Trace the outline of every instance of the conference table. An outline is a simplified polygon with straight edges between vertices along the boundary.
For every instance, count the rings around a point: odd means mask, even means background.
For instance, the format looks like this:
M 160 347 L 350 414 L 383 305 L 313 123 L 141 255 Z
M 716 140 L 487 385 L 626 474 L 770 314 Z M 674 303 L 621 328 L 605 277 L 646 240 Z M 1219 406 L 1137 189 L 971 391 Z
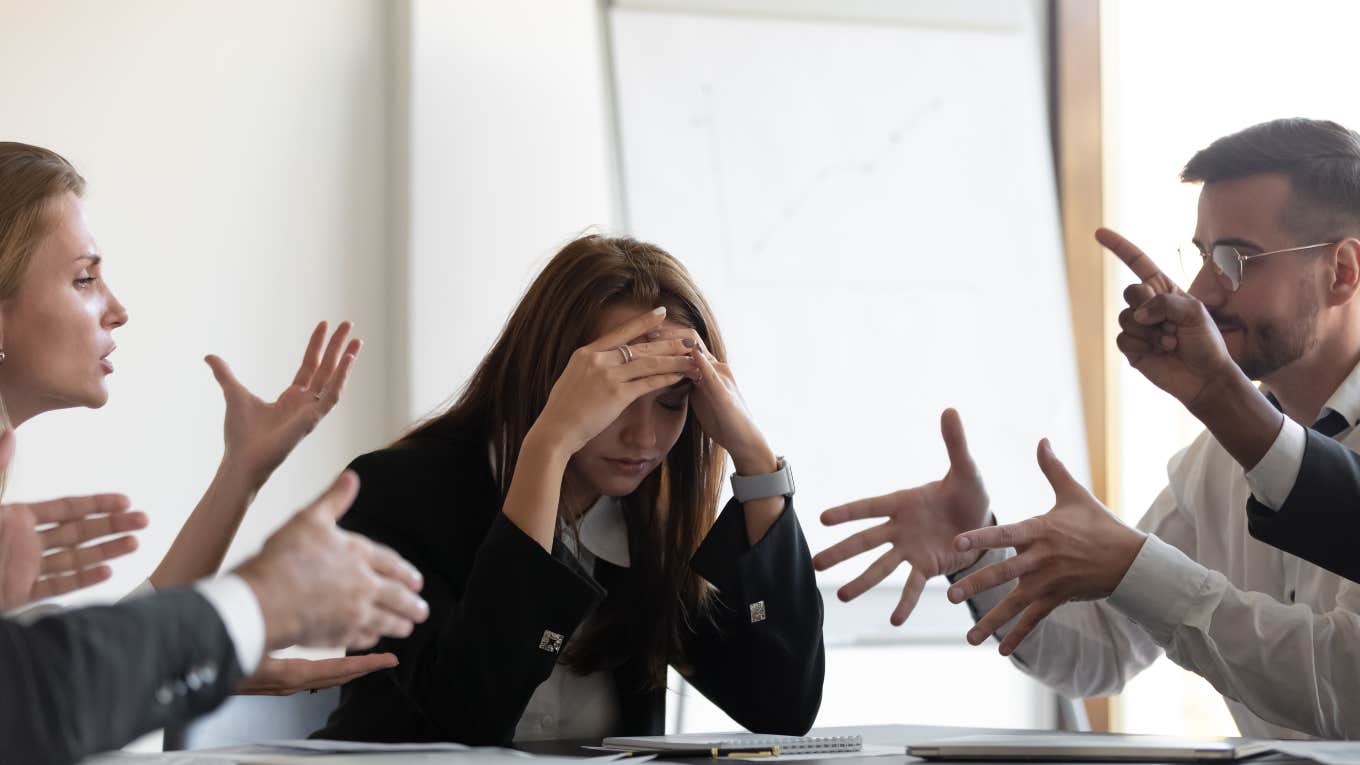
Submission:
M 474 748 L 460 751 L 424 752 L 376 752 L 333 754 L 286 753 L 265 755 L 254 746 L 134 755 L 114 753 L 85 760 L 88 765 L 130 765 L 137 763 L 177 765 L 230 765 L 235 762 L 249 764 L 287 765 L 312 763 L 322 765 L 531 765 L 536 761 L 545 764 L 560 765 L 571 762 L 565 758 L 585 760 L 605 755 L 597 747 L 601 741 L 593 739 L 548 741 L 517 744 L 515 750 Z M 825 727 L 814 729 L 810 735 L 829 736 L 860 735 L 868 752 L 796 757 L 798 765 L 914 765 L 925 761 L 906 754 L 905 748 L 911 744 L 937 739 L 986 733 L 1035 734 L 1054 735 L 1053 731 L 917 725 L 875 725 L 871 726 Z M 1313 761 L 1275 754 L 1250 759 L 1251 765 L 1314 765 Z M 1042 765 L 1043 761 L 1029 760 L 1009 764 L 1002 761 L 989 761 L 988 765 Z M 709 758 L 675 758 L 665 762 L 713 763 Z M 1066 736 L 1090 735 L 1081 733 L 1062 733 Z M 1068 761 L 1063 765 L 1082 765 Z
M 905 750 L 908 745 L 931 740 L 961 736 L 992 733 L 1053 735 L 1054 731 L 918 725 L 905 724 L 816 728 L 810 735 L 831 736 L 861 735 L 866 748 L 875 749 L 870 753 L 854 755 L 846 753 L 811 759 L 798 758 L 799 765 L 903 765 L 925 763 L 925 760 L 907 755 Z M 562 757 L 580 757 L 599 756 L 603 752 L 583 747 L 598 746 L 599 740 L 577 741 L 550 741 L 517 744 L 515 748 L 532 754 Z M 1313 765 L 1312 761 L 1283 755 L 1267 755 L 1250 759 L 1251 765 Z M 987 765 L 1042 765 L 1041 761 L 1027 760 L 1022 762 L 989 761 Z M 683 759 L 666 761 L 693 762 L 713 762 L 705 757 L 691 760 Z M 884 754 L 879 750 L 886 747 L 894 749 L 896 753 Z M 1081 733 L 1063 733 L 1072 736 L 1086 735 Z M 1062 765 L 1082 765 L 1069 762 Z

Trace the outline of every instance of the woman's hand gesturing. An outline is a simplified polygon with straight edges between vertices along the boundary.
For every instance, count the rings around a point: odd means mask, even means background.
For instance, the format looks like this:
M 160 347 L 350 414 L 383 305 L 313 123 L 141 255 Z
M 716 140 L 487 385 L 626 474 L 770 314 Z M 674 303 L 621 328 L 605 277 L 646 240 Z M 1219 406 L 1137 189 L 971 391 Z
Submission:
M 291 384 L 272 402 L 263 401 L 237 380 L 224 360 L 212 355 L 205 357 L 223 391 L 226 407 L 224 428 L 225 448 L 224 462 L 236 463 L 256 487 L 262 484 L 306 435 L 310 433 L 337 403 L 362 345 L 357 338 L 346 343 L 351 329 L 351 322 L 342 322 L 336 329 L 322 355 L 322 345 L 326 337 L 327 324 L 323 320 L 312 332 L 300 366 Z

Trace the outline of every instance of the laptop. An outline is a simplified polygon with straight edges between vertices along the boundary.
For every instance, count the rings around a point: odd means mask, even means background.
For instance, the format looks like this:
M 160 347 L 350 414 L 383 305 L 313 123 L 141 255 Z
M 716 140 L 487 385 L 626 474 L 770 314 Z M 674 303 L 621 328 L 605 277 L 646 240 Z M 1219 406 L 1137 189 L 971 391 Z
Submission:
M 907 746 L 907 753 L 913 756 L 933 760 L 1017 761 L 1156 762 L 1232 762 L 1272 752 L 1268 742 L 1242 738 L 1196 739 L 1162 736 L 1090 733 L 1059 733 L 1055 734 L 983 734 L 920 742 Z

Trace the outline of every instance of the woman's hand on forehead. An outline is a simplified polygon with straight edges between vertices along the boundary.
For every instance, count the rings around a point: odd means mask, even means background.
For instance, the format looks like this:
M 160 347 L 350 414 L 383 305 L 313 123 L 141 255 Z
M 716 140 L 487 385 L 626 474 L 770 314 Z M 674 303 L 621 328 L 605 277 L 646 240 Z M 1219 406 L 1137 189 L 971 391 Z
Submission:
M 707 348 L 702 338 L 696 330 L 690 327 L 675 326 L 677 327 L 661 327 L 640 337 L 636 342 L 646 344 L 669 341 L 680 341 L 689 340 L 693 342 L 694 346 L 686 346 L 686 348 L 696 347 L 707 352 Z

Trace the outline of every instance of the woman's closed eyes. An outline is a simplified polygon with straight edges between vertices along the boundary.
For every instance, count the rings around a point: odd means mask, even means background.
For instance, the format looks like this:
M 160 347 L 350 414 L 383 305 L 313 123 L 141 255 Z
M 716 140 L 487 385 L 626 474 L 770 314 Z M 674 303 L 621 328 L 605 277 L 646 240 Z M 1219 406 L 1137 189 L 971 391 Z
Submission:
M 674 412 L 684 411 L 687 407 L 688 403 L 688 391 L 675 400 L 668 401 L 658 398 L 657 403 L 664 409 Z
M 674 412 L 684 411 L 687 407 L 689 396 L 694 386 L 692 379 L 683 379 L 665 390 L 663 395 L 656 399 L 658 404 L 664 409 Z

